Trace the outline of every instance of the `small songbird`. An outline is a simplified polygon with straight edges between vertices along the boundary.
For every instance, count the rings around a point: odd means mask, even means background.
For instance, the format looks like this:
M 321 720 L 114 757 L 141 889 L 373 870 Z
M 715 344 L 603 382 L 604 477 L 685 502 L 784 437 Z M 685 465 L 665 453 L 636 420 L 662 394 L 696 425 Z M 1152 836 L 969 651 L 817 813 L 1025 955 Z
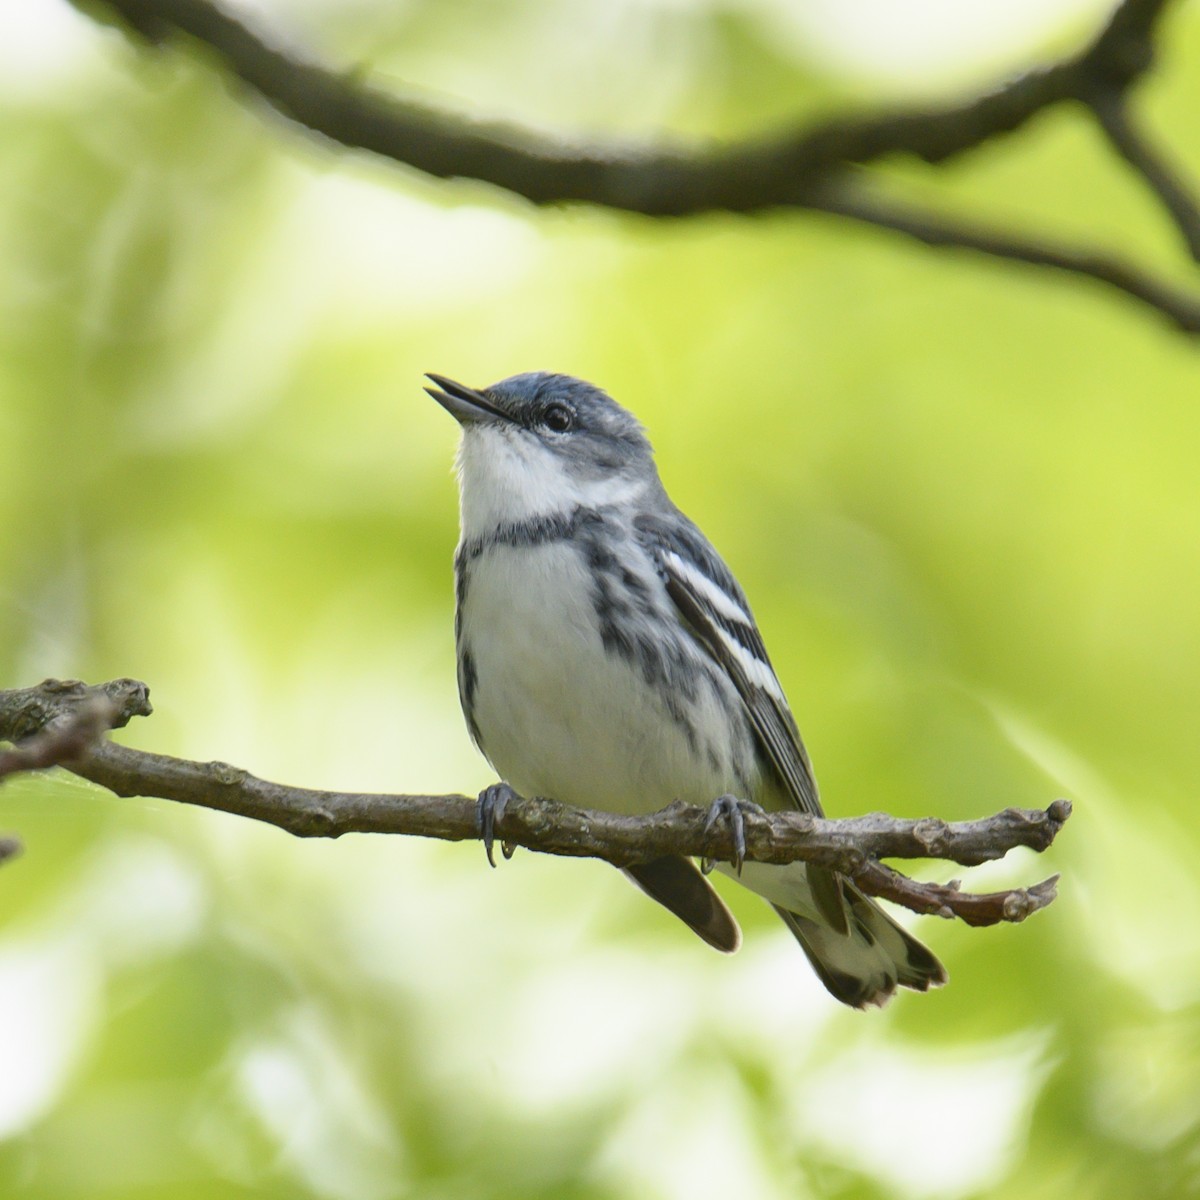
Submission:
M 503 781 L 480 796 L 481 819 L 490 857 L 495 817 L 512 790 L 585 808 L 633 814 L 654 812 L 676 800 L 707 807 L 731 823 L 736 842 L 742 837 L 741 806 L 822 814 L 810 761 L 740 585 L 700 530 L 671 502 L 659 478 L 650 444 L 637 420 L 599 388 L 570 376 L 529 372 L 478 391 L 433 373 L 428 393 L 458 420 L 461 537 L 455 558 L 458 689 L 469 733 Z M 945 971 L 934 955 L 845 878 L 826 868 L 799 862 L 784 866 L 748 862 L 718 866 L 771 903 L 800 943 L 822 983 L 839 1001 L 858 1008 L 886 1002 L 898 985 L 922 991 L 945 982 Z M 707 878 L 688 857 L 666 857 L 625 869 L 634 882 L 716 949 L 730 953 L 740 945 L 740 929 Z

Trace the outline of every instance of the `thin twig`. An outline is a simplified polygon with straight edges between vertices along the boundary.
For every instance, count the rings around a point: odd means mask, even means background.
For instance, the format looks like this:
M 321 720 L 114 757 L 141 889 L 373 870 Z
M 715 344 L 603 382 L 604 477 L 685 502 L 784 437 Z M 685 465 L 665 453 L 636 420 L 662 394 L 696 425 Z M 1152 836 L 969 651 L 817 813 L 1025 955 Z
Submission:
M 97 685 L 89 685 L 77 680 L 48 679 L 30 688 L 0 690 L 0 740 L 21 743 L 38 735 L 55 722 L 71 717 L 82 707 L 100 703 L 108 712 L 108 729 L 124 728 L 135 716 L 148 716 L 153 712 L 146 683 L 128 678 L 120 678 Z
M 1027 889 L 1012 889 L 991 893 L 969 893 L 961 891 L 957 881 L 944 885 L 913 880 L 872 859 L 851 874 L 857 884 L 870 894 L 890 900 L 918 913 L 934 914 L 946 918 L 956 917 L 973 926 L 986 926 L 1004 922 L 1017 923 L 1050 904 L 1057 896 L 1058 875 L 1054 875 Z
M 104 733 L 113 728 L 120 715 L 120 704 L 109 696 L 94 694 L 88 696 L 68 711 L 54 718 L 36 733 L 8 749 L 0 750 L 0 780 L 12 774 L 68 764 L 83 757 L 86 752 Z
M 150 711 L 146 686 L 130 680 L 118 680 L 94 689 L 76 681 L 46 681 L 37 688 L 0 692 L 0 740 L 15 740 L 18 744 L 0 751 L 0 780 L 15 773 L 68 764 L 81 758 L 108 730 L 127 723 L 135 713 Z M 13 836 L 0 837 L 0 865 L 22 852 L 22 842 Z
M 1155 309 L 1184 333 L 1200 333 L 1200 294 L 1181 290 L 1104 250 L 1058 244 L 1006 232 L 867 193 L 863 188 L 832 184 L 809 200 L 812 209 L 901 233 L 929 246 L 965 250 L 993 257 L 1082 276 L 1123 293 Z
M 1200 209 L 1189 188 L 1164 157 L 1152 146 L 1144 132 L 1136 127 L 1125 92 L 1105 88 L 1097 92 L 1086 101 L 1113 148 L 1143 180 L 1160 201 L 1175 225 L 1192 259 L 1200 263 Z
M 878 813 L 847 819 L 816 818 L 798 812 L 750 814 L 745 817 L 746 858 L 779 864 L 802 860 L 826 865 L 852 876 L 866 892 L 886 895 L 920 911 L 961 911 L 976 923 L 1021 919 L 1031 910 L 1025 901 L 980 900 L 959 892 L 951 902 L 937 884 L 923 884 L 877 868 L 877 857 L 937 858 L 970 865 L 999 858 L 1018 846 L 1040 851 L 1049 847 L 1071 813 L 1070 803 L 1060 799 L 1044 811 L 1011 809 L 982 820 L 950 823 L 935 818 L 901 819 Z M 154 796 L 268 822 L 300 837 L 335 837 L 352 832 L 390 833 L 460 841 L 480 838 L 477 802 L 465 795 L 393 795 L 322 791 L 273 783 L 224 763 L 191 761 L 135 750 L 103 740 L 64 766 L 120 796 Z M 519 797 L 507 804 L 497 832 L 506 843 L 545 853 L 599 858 L 619 866 L 672 854 L 731 861 L 735 850 L 730 832 L 722 824 L 709 828 L 707 810 L 676 803 L 657 813 L 637 817 L 571 808 L 551 800 Z M 118 719 L 149 711 L 148 691 L 135 681 L 125 680 L 91 689 L 48 682 L 38 704 L 43 718 L 51 724 L 88 699 L 89 691 L 120 699 Z M 36 689 L 0 693 L 0 737 L 10 736 L 14 723 L 26 723 Z

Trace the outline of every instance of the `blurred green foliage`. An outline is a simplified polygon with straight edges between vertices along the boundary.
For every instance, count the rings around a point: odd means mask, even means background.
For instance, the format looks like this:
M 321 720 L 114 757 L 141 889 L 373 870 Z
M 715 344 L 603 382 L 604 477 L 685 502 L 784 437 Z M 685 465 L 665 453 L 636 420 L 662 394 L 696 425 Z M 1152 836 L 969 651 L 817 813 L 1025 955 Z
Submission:
M 474 849 L 367 837 L 312 845 L 234 818 L 115 798 L 59 773 L 9 782 L 0 794 L 0 831 L 20 833 L 28 852 L 0 871 L 0 1195 L 55 1200 L 701 1197 L 1175 1197 L 1200 1193 L 1200 839 L 1193 792 L 1200 773 L 1200 423 L 1196 347 L 1121 300 L 1066 278 L 941 256 L 813 217 L 709 218 L 670 225 L 576 209 L 541 212 L 477 186 L 440 184 L 309 139 L 229 89 L 199 54 L 150 53 L 66 10 L 18 2 L 0 113 L 0 679 L 137 676 L 151 683 L 157 713 L 120 737 L 159 752 L 226 759 L 286 782 L 399 791 L 472 791 L 490 779 L 463 732 L 454 690 L 450 558 L 456 535 L 452 423 L 420 393 L 425 369 L 483 384 L 522 369 L 559 369 L 598 381 L 647 422 L 669 490 L 721 546 L 748 590 L 818 766 L 828 809 L 964 817 L 1070 795 L 1077 815 L 1044 863 L 1027 855 L 968 874 L 980 888 L 1063 872 L 1062 900 L 1027 926 L 979 931 L 925 920 L 920 929 L 950 967 L 950 987 L 868 1016 L 837 1010 L 764 905 L 731 895 L 749 937 L 737 959 L 714 956 L 602 865 L 519 857 L 492 874 Z M 950 51 L 939 76 L 832 71 L 785 6 L 359 3 L 278 13 L 278 27 L 384 83 L 565 132 L 734 134 L 805 111 L 992 74 L 994 51 Z M 907 186 L 970 209 L 1052 229 L 1082 228 L 1164 263 L 1175 250 L 1162 218 L 1076 113 L 1058 112 L 942 171 L 901 168 Z M 1200 20 L 1188 9 L 1171 21 L 1165 64 L 1137 100 L 1194 171 Z

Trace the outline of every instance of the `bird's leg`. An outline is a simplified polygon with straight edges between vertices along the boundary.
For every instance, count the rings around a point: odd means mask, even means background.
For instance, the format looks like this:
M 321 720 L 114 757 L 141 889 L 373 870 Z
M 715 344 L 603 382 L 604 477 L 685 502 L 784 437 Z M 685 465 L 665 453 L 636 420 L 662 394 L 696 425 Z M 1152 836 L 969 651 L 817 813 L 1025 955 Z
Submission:
M 726 794 L 717 798 L 710 807 L 704 833 L 710 833 L 722 817 L 728 818 L 734 845 L 734 855 L 731 861 L 738 875 L 741 873 L 746 851 L 745 832 L 743 814 L 748 813 L 763 815 L 765 810 L 759 805 L 753 802 L 741 799 L 731 794 Z M 702 872 L 707 876 L 716 866 L 716 859 L 706 858 L 701 863 Z
M 503 820 L 504 812 L 510 800 L 518 798 L 516 792 L 504 781 L 487 786 L 480 794 L 477 801 L 477 824 L 489 864 L 494 868 L 496 864 L 494 858 L 494 843 L 498 823 Z M 502 852 L 505 858 L 511 858 L 514 848 L 502 842 Z

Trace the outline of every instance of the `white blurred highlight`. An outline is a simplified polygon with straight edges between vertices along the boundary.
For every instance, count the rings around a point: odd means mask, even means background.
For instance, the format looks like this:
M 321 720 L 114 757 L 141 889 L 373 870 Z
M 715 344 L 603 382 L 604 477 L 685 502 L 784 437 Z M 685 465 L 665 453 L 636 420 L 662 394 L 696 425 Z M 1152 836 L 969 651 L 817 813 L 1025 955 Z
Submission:
M 797 1084 L 793 1128 L 848 1167 L 872 1174 L 895 1196 L 922 1200 L 970 1195 L 1005 1175 L 1023 1148 L 1026 1122 L 1043 1073 L 1046 1038 L 1025 1036 L 954 1051 L 910 1050 L 876 1036 L 863 1039 Z
M 52 940 L 9 940 L 0 946 L 0 1092 L 0 1140 L 23 1132 L 55 1104 L 84 1050 L 95 1018 L 98 983 L 96 967 L 87 953 L 69 937 Z
M 69 83 L 95 62 L 96 43 L 103 36 L 94 23 L 84 18 L 65 0 L 10 0 L 0 6 L 0 95 L 16 98 L 61 87 Z
M 1200 994 L 1200 926 L 1194 921 L 1171 919 L 1172 914 L 1200 912 L 1200 885 L 1194 867 L 1195 834 L 1176 826 L 1165 805 L 1156 806 L 1152 795 L 1121 796 L 1091 763 L 1024 715 L 996 703 L 997 720 L 1014 745 L 1058 783 L 1079 807 L 1060 849 L 1081 864 L 1072 870 L 1068 902 L 1080 903 L 1084 919 L 1079 925 L 1092 942 L 1088 957 L 1100 962 L 1159 1009 L 1170 1011 L 1195 1003 Z M 1105 880 L 1104 887 L 1089 887 L 1089 880 Z
M 36 928 L 0 942 L 0 1133 L 0 1140 L 25 1131 L 56 1103 L 86 1051 L 93 1032 L 104 1011 L 103 992 L 108 974 L 174 952 L 198 932 L 204 909 L 204 893 L 196 873 L 165 844 L 146 838 L 129 838 L 100 848 L 82 878 L 62 895 L 54 911 L 39 922 Z
M 326 1020 L 312 1006 L 299 1006 L 280 1015 L 277 1030 L 235 1052 L 232 1069 L 238 1094 L 278 1146 L 281 1165 L 316 1195 L 333 1200 L 384 1200 L 404 1193 L 398 1147 L 382 1107 L 369 1095 L 350 1063 L 353 1059 Z
M 973 79 L 982 71 L 1029 53 L 1029 47 L 1059 33 L 1070 22 L 1099 25 L 1112 5 L 1108 0 L 934 0 L 809 0 L 799 4 L 785 0 L 745 0 L 745 4 L 775 26 L 792 49 L 820 62 L 823 67 L 897 85 L 919 87 Z

